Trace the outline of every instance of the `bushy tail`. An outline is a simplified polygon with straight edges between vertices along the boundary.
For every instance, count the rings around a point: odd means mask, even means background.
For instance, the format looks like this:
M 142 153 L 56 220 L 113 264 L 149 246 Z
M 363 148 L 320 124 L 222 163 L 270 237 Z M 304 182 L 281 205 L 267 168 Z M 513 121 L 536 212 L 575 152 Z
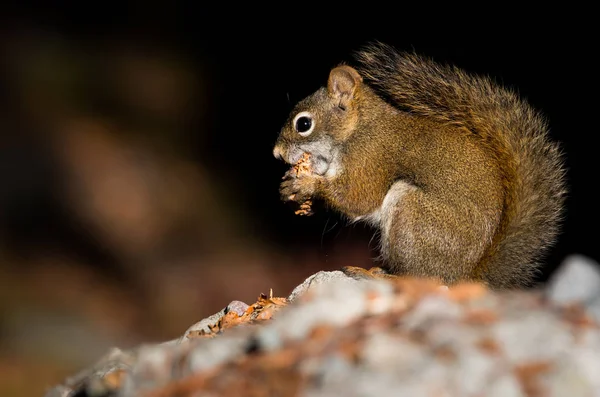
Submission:
M 498 287 L 527 284 L 538 269 L 538 261 L 554 241 L 558 232 L 566 190 L 563 162 L 558 145 L 548 139 L 546 120 L 513 92 L 497 85 L 488 78 L 471 75 L 455 67 L 441 65 L 418 55 L 398 52 L 390 46 L 377 43 L 368 46 L 357 53 L 358 69 L 366 83 L 398 108 L 454 125 L 463 126 L 479 136 L 499 158 L 504 167 L 503 171 L 507 194 L 505 199 L 503 222 L 495 240 L 479 270 L 481 278 L 492 280 Z

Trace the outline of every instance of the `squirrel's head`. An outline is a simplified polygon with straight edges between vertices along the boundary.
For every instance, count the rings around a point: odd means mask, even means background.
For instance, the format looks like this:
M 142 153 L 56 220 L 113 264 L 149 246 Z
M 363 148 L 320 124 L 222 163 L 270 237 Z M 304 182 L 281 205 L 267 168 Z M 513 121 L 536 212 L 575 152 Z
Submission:
M 290 164 L 294 164 L 302 157 L 303 153 L 311 153 L 312 168 L 317 174 L 325 175 L 336 156 L 335 150 L 343 146 L 343 142 L 351 136 L 358 120 L 358 99 L 362 85 L 362 79 L 356 70 L 349 66 L 343 65 L 332 69 L 329 75 L 327 86 L 321 88 L 297 104 L 282 129 L 273 151 L 275 157 L 281 159 Z

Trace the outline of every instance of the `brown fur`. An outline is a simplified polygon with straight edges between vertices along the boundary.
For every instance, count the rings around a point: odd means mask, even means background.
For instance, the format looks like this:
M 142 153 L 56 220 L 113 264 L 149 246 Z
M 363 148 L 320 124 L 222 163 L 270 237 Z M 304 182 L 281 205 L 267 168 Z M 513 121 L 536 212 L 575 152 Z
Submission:
M 281 184 L 283 198 L 293 193 L 298 201 L 308 197 L 322 198 L 332 207 L 352 219 L 366 219 L 381 230 L 381 249 L 385 267 L 390 273 L 437 277 L 448 283 L 476 279 L 494 287 L 513 287 L 526 285 L 535 273 L 539 259 L 553 242 L 558 232 L 565 192 L 564 171 L 558 146 L 548 139 L 547 127 L 542 117 L 512 92 L 496 85 L 490 79 L 470 75 L 454 67 L 443 66 L 413 54 L 402 54 L 383 44 L 373 44 L 358 53 L 358 67 L 341 66 L 331 71 L 327 86 L 299 103 L 281 132 L 275 150 L 288 161 L 294 150 L 324 148 L 337 153 L 339 172 L 333 176 L 321 175 L 300 179 L 289 178 Z M 389 189 L 398 180 L 408 187 L 400 202 L 379 218 L 371 216 L 379 210 Z M 309 137 L 300 137 L 291 124 L 292 117 L 304 110 L 314 117 L 315 129 Z

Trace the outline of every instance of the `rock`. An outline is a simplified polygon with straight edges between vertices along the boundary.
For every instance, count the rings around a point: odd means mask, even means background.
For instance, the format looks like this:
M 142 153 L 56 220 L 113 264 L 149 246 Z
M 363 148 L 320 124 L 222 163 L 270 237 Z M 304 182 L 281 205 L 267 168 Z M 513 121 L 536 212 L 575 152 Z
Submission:
M 67 387 L 62 385 L 58 385 L 47 391 L 44 395 L 44 397 L 69 397 L 73 394 L 73 390 Z
M 232 311 L 236 313 L 239 317 L 246 311 L 249 306 L 245 303 L 237 300 L 229 303 L 225 308 L 218 312 L 200 321 L 189 327 L 181 337 L 177 341 L 177 343 L 181 343 L 187 341 L 191 334 L 200 332 L 209 333 L 211 332 L 210 326 L 215 325 L 223 316 Z
M 86 387 L 87 395 L 128 397 L 140 395 L 155 396 L 264 396 L 268 395 L 321 397 L 374 395 L 383 396 L 476 395 L 480 396 L 597 395 L 600 388 L 600 326 L 585 319 L 598 300 L 594 294 L 594 271 L 571 258 L 545 291 L 490 291 L 480 284 L 462 284 L 443 289 L 433 281 L 415 279 L 381 280 L 354 280 L 339 272 L 320 272 L 310 277 L 289 295 L 290 304 L 281 297 L 282 305 L 267 319 L 221 328 L 218 334 L 188 338 L 189 330 L 210 331 L 223 316 L 237 316 L 257 308 L 235 300 L 218 313 L 192 326 L 180 340 L 138 347 L 134 352 L 114 351 L 96 366 L 65 384 L 66 389 L 54 388 L 47 397 L 65 397 Z M 124 375 L 121 382 L 107 382 L 106 378 L 117 369 Z M 586 285 L 583 292 L 572 291 L 571 283 Z M 570 305 L 582 302 L 580 310 L 572 310 Z M 97 386 L 99 379 L 113 388 Z M 266 296 L 257 302 L 269 302 Z
M 225 314 L 229 312 L 235 312 L 238 316 L 242 316 L 247 309 L 248 309 L 249 305 L 243 302 L 239 301 L 236 300 L 229 303 L 225 310 Z
M 301 295 L 296 295 L 293 300 L 300 303 L 278 314 L 277 319 L 266 327 L 262 327 L 256 331 L 257 341 L 264 350 L 274 350 L 281 347 L 284 340 L 297 340 L 305 338 L 315 327 L 324 326 L 344 326 L 370 311 L 375 309 L 376 305 L 371 305 L 364 295 L 371 294 L 378 297 L 389 296 L 391 292 L 391 285 L 382 281 L 366 280 L 359 282 L 346 276 L 341 272 L 319 272 L 310 281 L 306 281 L 301 285 L 306 285 L 304 292 L 310 289 L 310 296 L 303 295 L 303 299 L 298 299 Z M 389 305 L 392 303 L 386 300 L 384 304 Z M 336 274 L 341 273 L 343 277 Z
M 112 348 L 93 365 L 66 379 L 63 385 L 56 386 L 48 391 L 44 397 L 71 397 L 76 396 L 78 391 L 84 391 L 86 396 L 92 397 L 101 396 L 107 396 L 122 388 L 123 381 L 137 359 L 135 351 L 123 351 L 117 348 Z
M 587 257 L 579 255 L 571 255 L 565 259 L 559 268 L 551 278 L 547 290 L 548 297 L 553 301 L 560 304 L 568 304 L 576 302 L 590 302 L 600 298 L 600 264 Z
M 340 271 L 321 271 L 310 276 L 301 284 L 294 288 L 293 292 L 288 296 L 288 300 L 291 302 L 295 301 L 298 297 L 302 295 L 311 288 L 317 285 L 330 282 L 334 280 L 338 280 L 349 284 L 353 284 L 358 281 L 348 276 L 344 273 Z
M 571 255 L 565 259 L 559 268 L 550 280 L 546 292 L 548 298 L 556 304 L 565 306 L 569 305 L 578 304 L 584 306 L 590 316 L 600 324 L 600 264 L 587 257 L 580 255 Z
M 203 319 L 189 327 L 179 339 L 177 343 L 182 343 L 188 340 L 191 333 L 196 332 L 202 332 L 209 333 L 210 331 L 209 326 L 216 324 L 219 320 L 221 318 L 226 314 L 227 306 L 220 311 L 204 319 Z

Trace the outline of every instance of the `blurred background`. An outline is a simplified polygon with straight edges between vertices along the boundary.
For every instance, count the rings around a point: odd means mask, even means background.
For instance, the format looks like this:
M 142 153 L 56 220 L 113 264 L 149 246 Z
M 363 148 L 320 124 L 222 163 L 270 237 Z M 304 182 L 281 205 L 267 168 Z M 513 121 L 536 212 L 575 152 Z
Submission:
M 422 30 L 337 28 L 335 19 L 318 19 L 311 15 L 264 17 L 260 12 L 238 9 L 238 16 L 181 5 L 132 4 L 58 7 L 24 3 L 8 6 L 0 18 L 0 395 L 17 396 L 41 395 L 46 387 L 99 358 L 111 346 L 127 348 L 140 343 L 176 339 L 190 324 L 217 311 L 235 299 L 253 303 L 260 292 L 283 296 L 314 271 L 349 265 L 369 267 L 376 253 L 371 231 L 362 225 L 346 226 L 335 213 L 320 211 L 313 217 L 299 217 L 278 199 L 278 184 L 287 166 L 272 158 L 272 146 L 293 104 L 325 83 L 329 69 L 368 41 L 376 39 L 487 75 L 517 90 L 548 117 L 553 138 L 561 141 L 569 170 L 570 196 L 562 236 L 548 256 L 538 282 L 544 283 L 568 253 L 581 253 L 600 260 L 595 232 L 599 217 L 594 194 L 598 168 L 595 150 L 597 81 L 592 73 L 591 33 L 583 22 L 565 32 L 552 26 L 532 33 L 518 31 L 518 22 L 511 20 L 515 39 L 487 43 L 445 35 L 424 43 Z

